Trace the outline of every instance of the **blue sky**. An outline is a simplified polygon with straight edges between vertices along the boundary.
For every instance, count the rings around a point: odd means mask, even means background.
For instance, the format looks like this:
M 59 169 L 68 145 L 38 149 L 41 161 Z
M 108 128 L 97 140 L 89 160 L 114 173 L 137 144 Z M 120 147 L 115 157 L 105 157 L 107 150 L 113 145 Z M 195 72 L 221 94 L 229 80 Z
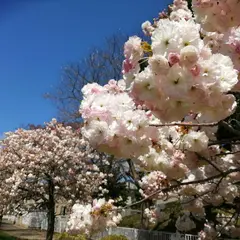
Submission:
M 61 73 L 61 68 L 69 63 L 77 61 L 85 57 L 90 49 L 94 46 L 101 46 L 104 42 L 105 38 L 120 31 L 124 33 L 130 34 L 139 32 L 142 22 L 146 20 L 150 20 L 171 2 L 171 0 L 0 0 L 0 28 L 1 32 L 0 43 L 0 103 L 0 135 L 4 132 L 12 130 L 29 123 L 40 124 L 56 116 L 56 110 L 54 105 L 49 101 L 43 98 L 43 94 L 49 91 L 55 86 L 60 79 Z

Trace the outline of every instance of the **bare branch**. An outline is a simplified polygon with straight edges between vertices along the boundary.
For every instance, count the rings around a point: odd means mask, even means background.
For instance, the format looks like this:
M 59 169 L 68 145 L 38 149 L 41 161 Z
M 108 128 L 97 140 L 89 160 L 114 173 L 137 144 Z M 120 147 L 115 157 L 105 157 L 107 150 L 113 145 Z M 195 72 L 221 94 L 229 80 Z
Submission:
M 58 117 L 60 121 L 81 121 L 81 117 L 79 113 L 79 106 L 82 99 L 82 94 L 81 90 L 84 85 L 95 82 L 101 84 L 107 83 L 108 80 L 113 79 L 121 79 L 122 77 L 121 71 L 122 67 L 123 55 L 123 46 L 128 37 L 123 34 L 118 34 L 106 39 L 106 43 L 100 48 L 93 48 L 90 52 L 88 56 L 77 63 L 71 64 L 63 68 L 62 78 L 58 85 L 53 87 L 52 93 L 45 94 L 45 98 L 50 99 L 56 106 L 58 110 L 59 115 Z

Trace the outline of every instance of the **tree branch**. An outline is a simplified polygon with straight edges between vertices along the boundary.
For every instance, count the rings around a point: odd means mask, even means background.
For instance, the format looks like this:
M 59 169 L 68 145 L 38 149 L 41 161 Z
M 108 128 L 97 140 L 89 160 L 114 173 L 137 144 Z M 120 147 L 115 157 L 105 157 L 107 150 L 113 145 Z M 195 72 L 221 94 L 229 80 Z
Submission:
M 220 173 L 211 177 L 203 179 L 187 182 L 182 182 L 178 184 L 174 185 L 171 186 L 166 188 L 160 189 L 157 191 L 149 195 L 143 199 L 140 200 L 132 204 L 128 205 L 121 209 L 125 209 L 139 204 L 151 198 L 157 194 L 161 192 L 167 192 L 171 190 L 175 189 L 181 186 L 185 186 L 193 184 L 203 183 L 216 179 L 223 177 L 225 177 L 230 174 L 236 172 L 240 172 L 240 168 L 235 168 L 237 169 L 229 169 L 228 171 Z
M 210 160 L 204 157 L 197 153 L 195 154 L 201 159 L 205 161 L 212 166 L 219 172 L 222 173 L 222 170 L 221 170 Z
M 172 123 L 156 124 L 150 124 L 150 126 L 160 127 L 171 126 L 184 126 L 188 127 L 186 126 L 191 127 L 211 127 L 216 126 L 220 123 L 219 122 L 205 123 L 199 123 L 183 122 L 174 122 Z

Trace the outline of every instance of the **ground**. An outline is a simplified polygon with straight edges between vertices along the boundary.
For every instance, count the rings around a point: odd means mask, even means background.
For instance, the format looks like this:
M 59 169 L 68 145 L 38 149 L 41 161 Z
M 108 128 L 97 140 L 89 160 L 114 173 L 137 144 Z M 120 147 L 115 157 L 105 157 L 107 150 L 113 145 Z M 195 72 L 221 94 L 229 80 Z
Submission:
M 16 238 L 10 236 L 1 231 L 0 232 L 0 240 L 16 240 Z
M 45 231 L 30 229 L 20 226 L 15 225 L 10 223 L 5 220 L 2 223 L 1 227 L 0 225 L 0 240 L 45 240 Z

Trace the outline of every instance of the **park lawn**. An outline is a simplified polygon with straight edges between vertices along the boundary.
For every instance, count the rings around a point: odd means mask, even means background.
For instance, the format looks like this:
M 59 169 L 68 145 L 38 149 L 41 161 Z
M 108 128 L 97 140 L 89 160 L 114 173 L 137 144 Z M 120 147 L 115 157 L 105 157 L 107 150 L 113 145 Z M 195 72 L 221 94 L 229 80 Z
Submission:
M 0 240 L 15 240 L 17 239 L 5 233 L 0 230 Z

